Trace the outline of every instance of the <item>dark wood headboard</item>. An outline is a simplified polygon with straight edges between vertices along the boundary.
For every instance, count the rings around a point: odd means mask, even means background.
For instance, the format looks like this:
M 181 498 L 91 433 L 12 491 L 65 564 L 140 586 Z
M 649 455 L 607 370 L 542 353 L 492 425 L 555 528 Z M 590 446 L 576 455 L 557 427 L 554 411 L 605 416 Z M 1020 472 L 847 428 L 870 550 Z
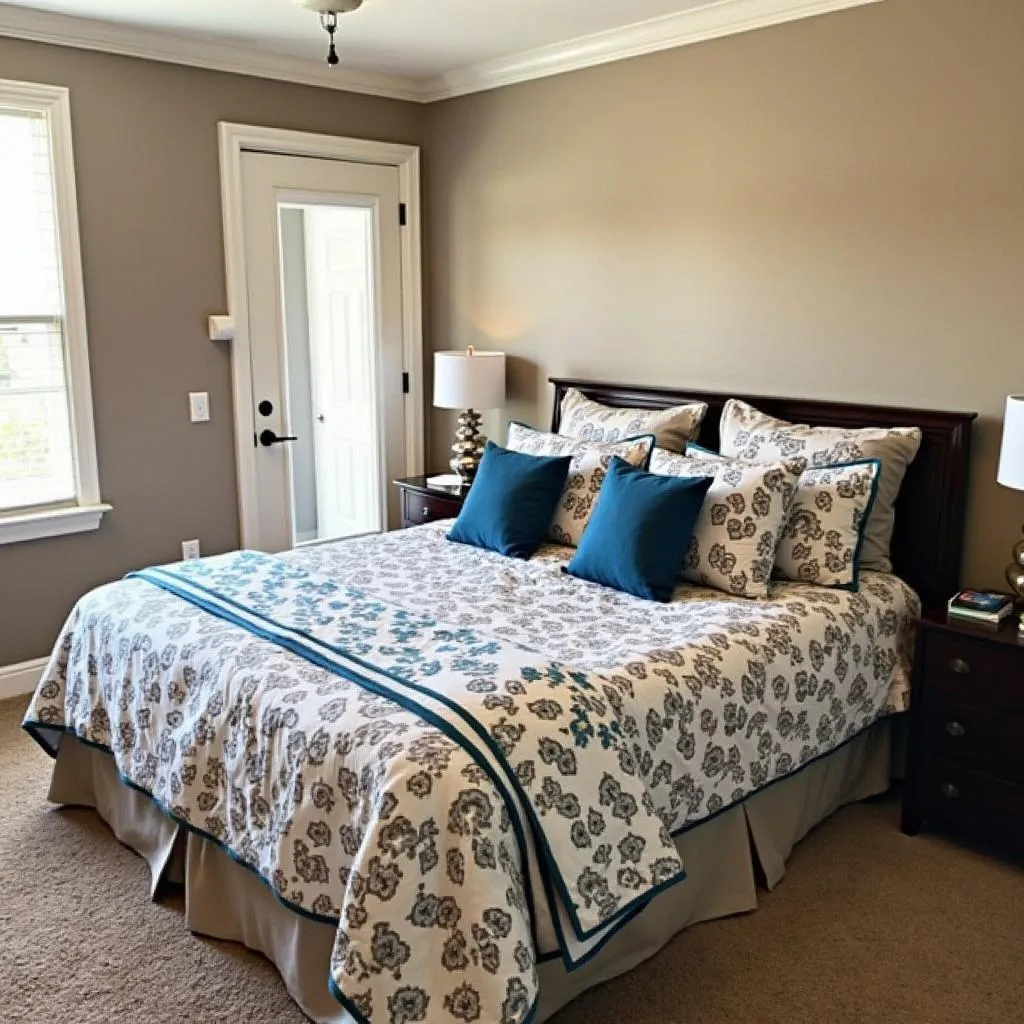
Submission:
M 700 433 L 699 444 L 718 451 L 720 414 L 727 398 L 734 397 L 754 405 L 768 414 L 797 423 L 852 428 L 887 426 L 921 428 L 924 438 L 918 455 L 909 468 L 896 505 L 896 522 L 892 548 L 893 570 L 918 591 L 926 610 L 940 609 L 960 585 L 963 533 L 966 502 L 971 425 L 977 414 L 901 408 L 765 396 L 706 392 L 689 389 L 638 386 L 551 377 L 555 390 L 552 430 L 559 429 L 561 403 L 567 389 L 576 388 L 590 398 L 611 406 L 663 408 L 691 401 L 707 402 L 709 408 Z

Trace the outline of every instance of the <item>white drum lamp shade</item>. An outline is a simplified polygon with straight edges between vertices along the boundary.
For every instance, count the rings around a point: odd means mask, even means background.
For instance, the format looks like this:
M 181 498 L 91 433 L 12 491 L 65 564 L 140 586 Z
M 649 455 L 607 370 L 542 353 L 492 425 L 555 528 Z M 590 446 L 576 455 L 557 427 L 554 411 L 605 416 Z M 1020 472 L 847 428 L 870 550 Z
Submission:
M 468 351 L 444 351 L 435 353 L 434 378 L 434 406 L 440 408 L 485 410 L 501 408 L 505 403 L 505 378 L 506 362 L 505 353 Z
M 1012 489 L 1024 491 L 1024 395 L 1014 395 L 1007 399 L 1000 461 L 997 480 L 1000 484 Z

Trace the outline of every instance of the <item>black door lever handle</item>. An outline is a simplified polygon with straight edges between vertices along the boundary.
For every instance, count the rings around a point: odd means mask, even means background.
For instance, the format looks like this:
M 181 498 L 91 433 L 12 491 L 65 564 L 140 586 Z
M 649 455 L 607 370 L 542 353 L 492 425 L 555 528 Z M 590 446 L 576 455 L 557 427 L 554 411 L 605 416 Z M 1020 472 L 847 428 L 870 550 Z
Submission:
M 274 445 L 299 440 L 294 436 L 279 436 L 273 431 L 269 429 L 265 429 L 259 435 L 260 444 L 266 447 L 270 447 Z

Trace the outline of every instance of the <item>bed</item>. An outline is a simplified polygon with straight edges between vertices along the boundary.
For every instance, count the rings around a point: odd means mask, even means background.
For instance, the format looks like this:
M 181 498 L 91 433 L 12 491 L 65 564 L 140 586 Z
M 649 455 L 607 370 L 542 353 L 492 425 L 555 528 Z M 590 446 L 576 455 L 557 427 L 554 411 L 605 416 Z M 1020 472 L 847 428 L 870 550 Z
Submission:
M 444 524 L 269 557 L 253 552 L 149 571 L 87 594 L 71 614 L 30 707 L 26 726 L 56 760 L 50 797 L 55 803 L 94 806 L 119 838 L 150 861 L 154 881 L 185 885 L 187 926 L 199 933 L 243 942 L 272 959 L 300 1008 L 316 1022 L 542 1021 L 584 989 L 635 966 L 690 923 L 756 908 L 755 874 L 776 885 L 793 844 L 839 805 L 883 791 L 889 785 L 889 721 L 907 706 L 909 650 L 920 605 L 934 606 L 958 581 L 970 415 L 752 398 L 771 414 L 828 425 L 917 425 L 925 436 L 897 505 L 896 576 L 865 572 L 858 594 L 790 583 L 775 584 L 769 601 L 751 602 L 689 586 L 659 607 L 561 574 L 570 551 L 552 544 L 527 563 L 446 542 Z M 713 447 L 722 395 L 555 380 L 555 430 L 562 393 L 571 386 L 606 404 L 663 408 L 692 397 L 711 406 L 700 442 Z

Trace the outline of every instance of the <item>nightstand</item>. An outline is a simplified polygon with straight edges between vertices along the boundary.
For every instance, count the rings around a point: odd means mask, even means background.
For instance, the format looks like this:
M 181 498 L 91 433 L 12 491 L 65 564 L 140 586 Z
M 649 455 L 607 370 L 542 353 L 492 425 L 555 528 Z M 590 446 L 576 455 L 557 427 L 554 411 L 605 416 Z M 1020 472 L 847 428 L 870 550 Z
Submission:
M 418 476 L 393 481 L 399 489 L 401 504 L 402 529 L 404 529 L 443 519 L 451 519 L 458 516 L 469 489 L 465 487 L 460 489 L 436 487 L 428 485 L 426 476 Z
M 909 836 L 917 833 L 926 821 L 958 827 L 1018 849 L 1024 849 L 1024 641 L 1019 639 L 1014 615 L 998 633 L 945 619 L 942 614 L 919 621 L 912 689 L 910 738 L 901 827 Z

